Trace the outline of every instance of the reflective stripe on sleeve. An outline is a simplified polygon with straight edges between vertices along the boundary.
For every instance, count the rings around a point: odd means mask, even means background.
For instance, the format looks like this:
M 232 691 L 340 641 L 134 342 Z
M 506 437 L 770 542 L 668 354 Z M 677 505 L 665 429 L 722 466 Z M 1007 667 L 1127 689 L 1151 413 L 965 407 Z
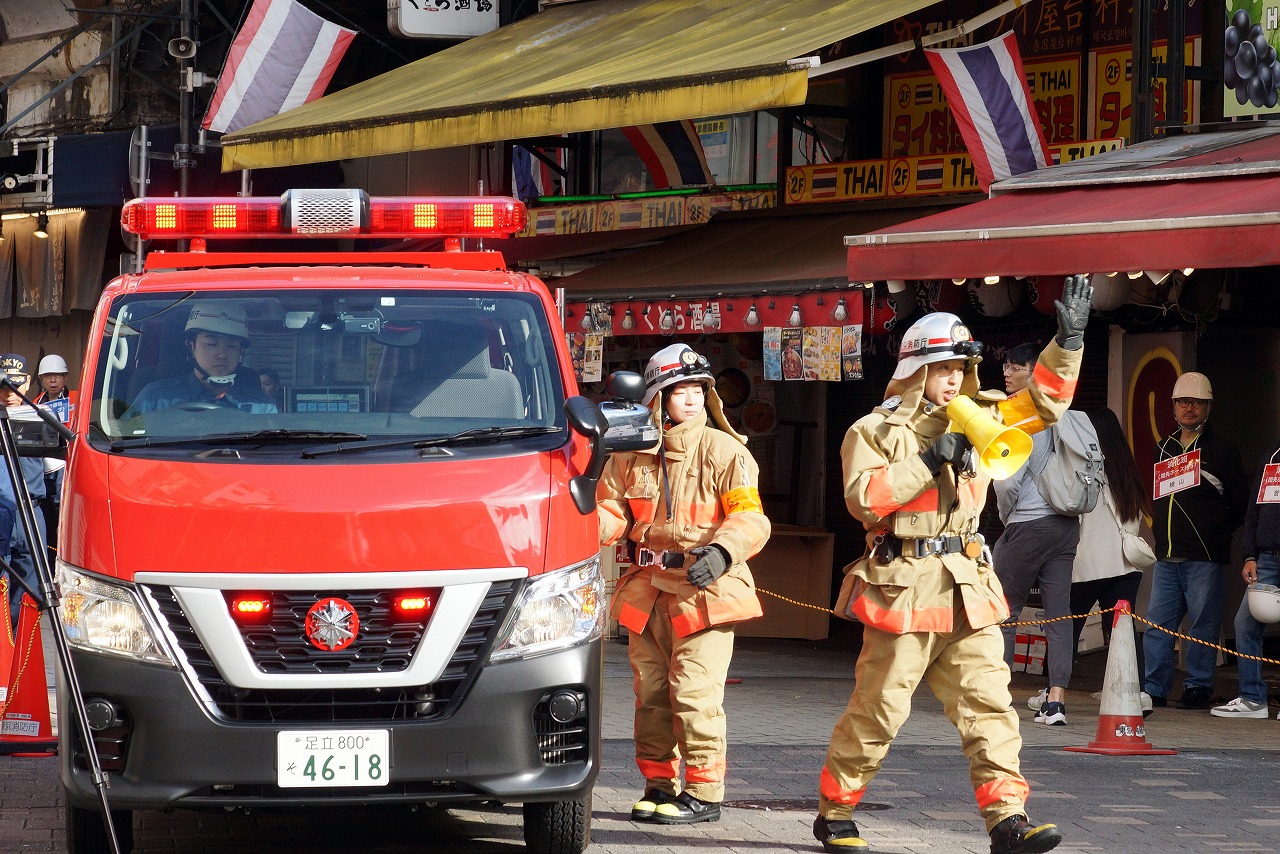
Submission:
M 893 498 L 892 486 L 889 480 L 888 466 L 884 466 L 872 472 L 867 483 L 866 492 L 869 509 L 878 517 L 883 518 L 898 510 L 901 505 Z
M 1078 380 L 1063 378 L 1038 361 L 1033 371 L 1032 378 L 1037 386 L 1051 396 L 1061 400 L 1069 399 L 1074 396 Z

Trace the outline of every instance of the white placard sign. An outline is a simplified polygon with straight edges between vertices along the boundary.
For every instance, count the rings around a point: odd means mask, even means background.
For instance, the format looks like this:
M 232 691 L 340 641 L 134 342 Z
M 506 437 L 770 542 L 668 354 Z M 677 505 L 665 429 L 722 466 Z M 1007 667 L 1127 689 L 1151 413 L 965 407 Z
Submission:
M 388 5 L 388 28 L 394 34 L 409 38 L 440 38 L 463 39 L 494 31 L 499 25 L 498 0 L 389 0 Z

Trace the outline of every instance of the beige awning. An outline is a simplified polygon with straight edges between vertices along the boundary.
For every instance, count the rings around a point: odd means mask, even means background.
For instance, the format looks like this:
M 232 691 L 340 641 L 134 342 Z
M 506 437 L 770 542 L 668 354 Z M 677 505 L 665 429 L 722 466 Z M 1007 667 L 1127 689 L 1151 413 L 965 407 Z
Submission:
M 934 4 L 935 0 L 792 0 L 757 4 L 731 0 L 586 0 L 555 5 L 540 13 L 223 137 L 223 170 L 281 166 L 542 136 L 801 105 L 807 94 L 808 68 L 788 66 L 788 61 L 815 54 L 821 48 Z

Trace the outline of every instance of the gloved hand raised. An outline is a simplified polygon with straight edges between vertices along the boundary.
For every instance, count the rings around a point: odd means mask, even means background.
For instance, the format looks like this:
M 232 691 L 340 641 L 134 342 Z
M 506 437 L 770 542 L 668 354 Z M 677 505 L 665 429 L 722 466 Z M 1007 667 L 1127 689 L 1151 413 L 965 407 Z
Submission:
M 1083 345 L 1083 334 L 1088 321 L 1093 291 L 1087 275 L 1074 275 L 1066 278 L 1063 297 L 1055 302 L 1055 310 L 1057 317 L 1058 331 L 1055 339 L 1059 346 L 1066 350 L 1079 350 Z
M 964 469 L 966 455 L 972 450 L 973 444 L 964 433 L 947 432 L 942 434 L 932 446 L 920 452 L 919 456 L 935 477 L 939 474 L 944 464 L 951 463 L 958 471 Z
M 729 564 L 727 552 L 720 546 L 712 544 L 705 546 L 690 549 L 689 554 L 696 556 L 697 560 L 686 569 L 688 582 L 703 590 L 725 573 Z

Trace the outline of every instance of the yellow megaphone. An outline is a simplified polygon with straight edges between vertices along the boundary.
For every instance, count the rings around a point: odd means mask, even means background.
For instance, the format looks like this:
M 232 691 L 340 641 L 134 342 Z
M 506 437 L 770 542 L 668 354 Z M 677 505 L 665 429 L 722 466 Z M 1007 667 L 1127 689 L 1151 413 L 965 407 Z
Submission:
M 950 431 L 964 433 L 972 443 L 978 455 L 978 465 L 994 480 L 1002 480 L 1016 473 L 1030 456 L 1033 446 L 1032 438 L 1020 429 L 1003 425 L 986 413 L 969 396 L 958 396 L 947 404 L 947 413 L 951 421 Z

